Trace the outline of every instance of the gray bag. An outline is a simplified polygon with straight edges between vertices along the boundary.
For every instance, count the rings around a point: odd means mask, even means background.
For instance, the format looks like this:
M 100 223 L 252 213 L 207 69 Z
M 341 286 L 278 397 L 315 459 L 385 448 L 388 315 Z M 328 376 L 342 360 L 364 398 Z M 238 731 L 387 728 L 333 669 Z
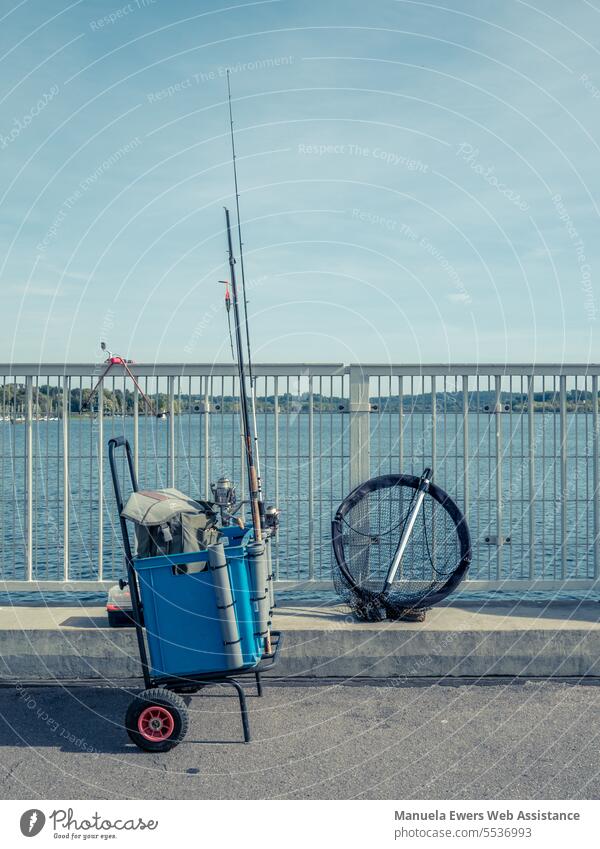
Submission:
M 220 536 L 217 527 L 218 515 L 210 502 L 195 500 L 176 489 L 171 488 L 153 491 L 145 490 L 132 493 L 120 515 L 134 523 L 136 536 L 136 556 L 141 558 L 159 555 L 202 551 L 209 545 L 215 544 Z

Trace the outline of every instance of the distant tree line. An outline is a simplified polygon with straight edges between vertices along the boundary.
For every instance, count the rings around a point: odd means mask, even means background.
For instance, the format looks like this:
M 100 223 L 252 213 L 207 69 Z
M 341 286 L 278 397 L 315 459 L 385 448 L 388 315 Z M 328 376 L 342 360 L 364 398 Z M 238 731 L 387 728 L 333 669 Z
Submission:
M 408 413 L 432 413 L 432 397 L 431 393 L 403 395 L 401 403 L 399 395 L 375 396 L 370 399 L 373 411 L 391 414 Z M 62 417 L 64 400 L 62 387 L 47 384 L 34 386 L 32 392 L 34 417 Z M 310 407 L 310 396 L 307 392 L 299 394 L 284 393 L 277 396 L 270 395 L 257 398 L 257 413 L 273 413 L 277 402 L 280 413 L 307 413 Z M 3 417 L 23 417 L 26 410 L 26 392 L 24 383 L 4 384 L 0 392 L 0 403 Z M 103 389 L 104 415 L 134 415 L 135 391 L 128 389 Z M 70 390 L 69 407 L 70 415 L 91 415 L 98 411 L 98 394 L 91 398 L 91 388 L 74 387 Z M 313 409 L 318 412 L 348 412 L 348 400 L 340 396 L 326 396 L 314 392 L 312 396 Z M 593 396 L 591 392 L 573 389 L 566 392 L 566 404 L 568 412 L 590 412 L 593 407 Z M 176 394 L 174 401 L 175 414 L 204 412 L 205 397 L 198 394 Z M 436 393 L 436 408 L 439 412 L 464 413 L 463 392 Z M 468 394 L 468 412 L 492 412 L 497 401 L 494 390 Z M 534 392 L 534 411 L 557 413 L 560 408 L 558 392 Z M 499 397 L 502 411 L 524 412 L 528 409 L 528 395 L 502 392 Z M 234 396 L 210 396 L 209 403 L 212 412 L 238 412 L 239 400 Z M 169 408 L 169 396 L 159 391 L 150 396 L 156 412 L 166 412 Z M 138 395 L 138 413 L 145 414 L 146 408 L 143 399 Z

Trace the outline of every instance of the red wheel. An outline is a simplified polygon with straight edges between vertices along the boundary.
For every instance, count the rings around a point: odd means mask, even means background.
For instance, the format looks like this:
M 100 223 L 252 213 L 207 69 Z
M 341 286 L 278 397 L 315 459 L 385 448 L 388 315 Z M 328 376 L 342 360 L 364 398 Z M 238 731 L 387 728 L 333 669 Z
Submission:
M 166 752 L 178 744 L 184 737 L 188 726 L 188 716 L 185 703 L 177 694 L 161 688 L 157 688 L 141 692 L 128 707 L 125 724 L 127 732 L 134 743 L 142 750 L 155 752 Z
M 140 733 L 145 739 L 153 742 L 158 741 L 163 741 L 169 739 L 173 732 L 175 725 L 175 721 L 173 715 L 169 709 L 159 705 L 153 705 L 144 709 L 138 718 L 137 726 Z

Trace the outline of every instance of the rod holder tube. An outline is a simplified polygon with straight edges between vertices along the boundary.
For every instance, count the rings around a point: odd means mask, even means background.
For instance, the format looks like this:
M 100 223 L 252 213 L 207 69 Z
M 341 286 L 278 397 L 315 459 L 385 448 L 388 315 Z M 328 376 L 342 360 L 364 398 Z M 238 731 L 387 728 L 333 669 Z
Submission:
M 236 669 L 244 665 L 241 641 L 236 615 L 235 606 L 224 547 L 221 542 L 207 547 L 209 562 L 209 568 L 215 593 L 220 626 L 223 642 L 223 652 L 228 669 Z
M 257 635 L 268 639 L 270 612 L 270 601 L 268 585 L 268 576 L 267 557 L 265 547 L 265 543 L 261 541 L 248 544 L 247 552 L 252 591 L 252 601 Z
M 272 538 L 270 534 L 265 537 L 265 546 L 267 565 L 267 582 L 268 590 L 270 615 L 275 607 L 274 585 L 275 581 L 275 577 L 273 569 L 272 544 Z M 272 619 L 272 615 L 268 618 Z

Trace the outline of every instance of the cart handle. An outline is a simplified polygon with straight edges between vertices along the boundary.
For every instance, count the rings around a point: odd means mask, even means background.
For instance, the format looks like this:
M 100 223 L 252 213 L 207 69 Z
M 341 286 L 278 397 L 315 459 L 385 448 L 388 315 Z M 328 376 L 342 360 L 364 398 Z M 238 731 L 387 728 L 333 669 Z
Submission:
M 119 447 L 124 447 L 126 454 L 132 488 L 134 492 L 138 492 L 138 484 L 134 466 L 131 448 L 128 440 L 123 436 L 119 436 L 110 438 L 108 445 L 109 462 L 115 495 L 117 502 L 119 513 L 123 510 L 123 502 L 120 483 L 115 458 L 115 449 Z
M 126 557 L 129 565 L 133 559 L 130 541 L 125 520 L 121 515 L 124 507 L 121 488 L 115 456 L 115 449 L 119 447 L 124 447 L 126 454 L 132 488 L 134 492 L 138 492 L 138 486 L 130 444 L 124 436 L 119 436 L 110 438 L 108 445 L 108 452 L 110 468 L 114 492 L 116 500 Z

